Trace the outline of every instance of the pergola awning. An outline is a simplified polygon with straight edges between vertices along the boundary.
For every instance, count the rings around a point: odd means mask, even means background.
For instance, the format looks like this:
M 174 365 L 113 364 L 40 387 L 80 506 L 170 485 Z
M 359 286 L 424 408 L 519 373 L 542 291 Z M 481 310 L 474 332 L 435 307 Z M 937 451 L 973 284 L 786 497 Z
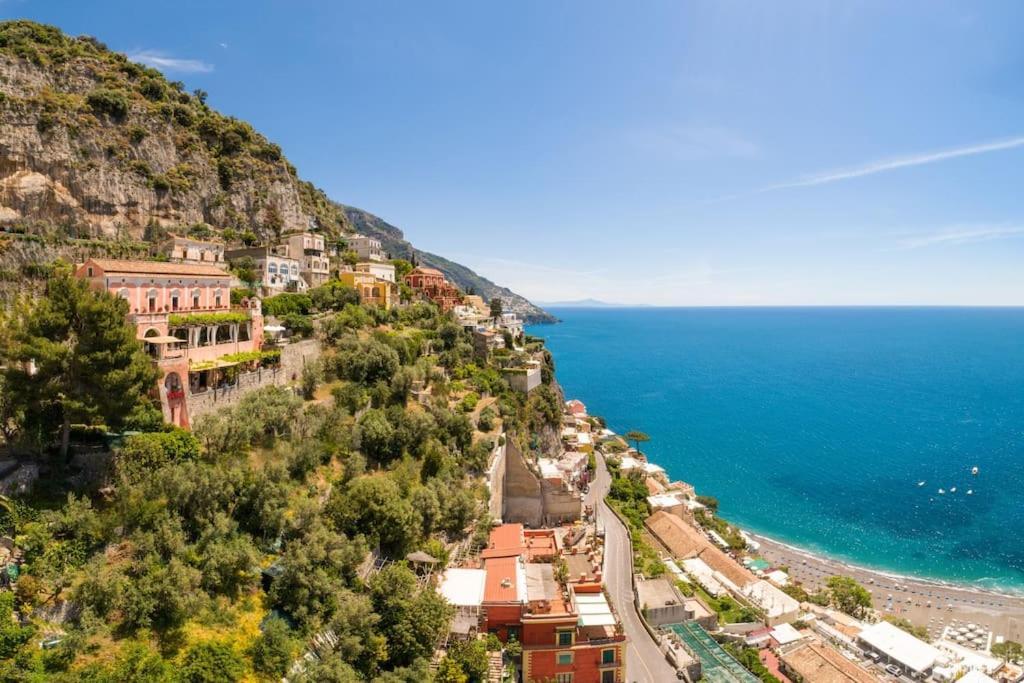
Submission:
M 157 344 L 186 343 L 188 341 L 172 336 L 154 336 L 152 337 L 148 337 L 140 338 L 140 340 L 148 343 Z

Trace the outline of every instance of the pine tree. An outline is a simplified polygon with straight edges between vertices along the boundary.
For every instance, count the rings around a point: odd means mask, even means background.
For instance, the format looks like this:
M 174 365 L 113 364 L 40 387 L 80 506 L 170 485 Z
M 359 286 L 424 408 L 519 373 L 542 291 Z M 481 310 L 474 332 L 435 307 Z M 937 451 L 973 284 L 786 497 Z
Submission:
M 108 293 L 91 290 L 86 282 L 65 272 L 57 275 L 48 282 L 46 294 L 24 313 L 17 324 L 11 356 L 14 361 L 6 370 L 7 388 L 21 407 L 26 420 L 35 433 L 46 439 L 56 428 L 60 427 L 60 454 L 67 457 L 72 422 L 101 423 L 119 428 L 131 417 L 137 416 L 140 407 L 151 411 L 155 408 L 146 395 L 156 380 L 156 371 L 135 335 L 135 328 L 126 322 L 127 302 Z

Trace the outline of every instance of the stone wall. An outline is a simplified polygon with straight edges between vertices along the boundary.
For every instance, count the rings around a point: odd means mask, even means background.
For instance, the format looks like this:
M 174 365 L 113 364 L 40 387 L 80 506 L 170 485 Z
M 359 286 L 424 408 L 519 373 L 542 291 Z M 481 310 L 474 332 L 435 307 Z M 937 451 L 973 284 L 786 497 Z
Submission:
M 502 441 L 506 439 L 504 433 L 491 454 L 487 477 L 487 483 L 489 491 L 489 513 L 493 521 L 503 520 L 504 494 L 504 483 L 506 468 L 506 446 Z
M 319 358 L 322 348 L 317 340 L 306 340 L 282 346 L 280 366 L 274 369 L 262 368 L 254 372 L 240 374 L 235 385 L 218 389 L 211 389 L 203 393 L 188 395 L 188 412 L 191 424 L 200 416 L 237 403 L 246 394 L 262 387 L 285 385 L 300 379 L 303 367 Z
M 521 451 L 512 441 L 508 439 L 506 446 L 503 511 L 501 517 L 505 523 L 521 523 L 533 527 L 540 527 L 543 519 L 543 508 L 540 481 L 528 467 Z
M 503 491 L 502 520 L 507 523 L 522 523 L 531 527 L 564 523 L 580 519 L 582 511 L 582 500 L 579 494 L 562 485 L 542 480 L 530 469 L 523 454 L 510 439 L 506 445 L 505 470 Z

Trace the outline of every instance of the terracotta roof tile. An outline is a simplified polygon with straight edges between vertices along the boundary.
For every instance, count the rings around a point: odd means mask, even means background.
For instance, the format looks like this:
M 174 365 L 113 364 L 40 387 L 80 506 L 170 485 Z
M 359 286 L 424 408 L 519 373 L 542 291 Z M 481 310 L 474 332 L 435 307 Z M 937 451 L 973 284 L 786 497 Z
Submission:
M 217 266 L 185 263 L 174 263 L 154 261 L 143 261 L 100 259 L 90 259 L 87 263 L 93 263 L 108 274 L 122 273 L 164 275 L 186 275 L 231 278 L 230 274 Z

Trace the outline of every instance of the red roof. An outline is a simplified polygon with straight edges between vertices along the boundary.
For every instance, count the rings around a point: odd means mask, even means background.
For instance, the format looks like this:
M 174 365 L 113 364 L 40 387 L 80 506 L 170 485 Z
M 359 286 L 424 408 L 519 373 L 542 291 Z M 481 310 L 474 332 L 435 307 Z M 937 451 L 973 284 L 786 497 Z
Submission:
M 518 556 L 526 552 L 526 544 L 524 538 L 524 528 L 522 524 L 504 524 L 491 530 L 487 547 L 481 553 L 482 558 Z
M 439 276 L 444 277 L 444 274 L 439 270 L 433 268 L 420 266 L 413 269 L 409 274 L 421 274 Z
M 483 602 L 522 602 L 525 596 L 520 596 L 518 590 L 519 582 L 517 578 L 517 568 L 520 560 L 518 556 L 511 556 L 486 559 L 484 565 L 486 575 Z

